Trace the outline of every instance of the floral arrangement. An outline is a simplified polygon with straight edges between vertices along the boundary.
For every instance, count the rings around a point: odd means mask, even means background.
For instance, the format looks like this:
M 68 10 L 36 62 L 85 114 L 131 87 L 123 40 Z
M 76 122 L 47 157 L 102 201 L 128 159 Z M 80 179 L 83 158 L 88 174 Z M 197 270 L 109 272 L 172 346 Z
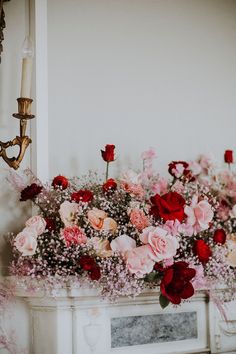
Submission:
M 100 289 L 102 297 L 114 300 L 121 296 L 136 296 L 146 289 L 160 288 L 160 304 L 164 309 L 170 302 L 177 305 L 193 296 L 196 289 L 205 288 L 210 292 L 219 285 L 225 286 L 228 292 L 224 292 L 224 300 L 232 299 L 235 289 L 236 259 L 236 174 L 230 171 L 218 172 L 210 156 L 201 156 L 196 162 L 172 161 L 169 165 L 168 170 L 171 176 L 170 181 L 153 172 L 154 149 L 150 149 L 142 154 L 143 172 L 126 171 L 119 179 L 108 178 L 109 165 L 115 161 L 115 145 L 107 145 L 101 152 L 102 159 L 106 162 L 106 181 L 101 181 L 96 174 L 91 173 L 85 178 L 68 179 L 64 176 L 58 176 L 53 179 L 51 184 L 43 184 L 27 171 L 26 175 L 32 179 L 28 186 L 22 177 L 12 174 L 10 180 L 16 187 L 22 202 L 30 200 L 38 207 L 39 213 L 26 221 L 25 228 L 17 235 L 11 235 L 11 241 L 13 252 L 13 260 L 10 267 L 11 274 L 21 279 L 26 276 L 30 279 L 56 280 L 61 284 L 72 278 L 81 286 L 85 283 Z M 233 161 L 232 150 L 225 153 L 225 160 L 230 166 Z

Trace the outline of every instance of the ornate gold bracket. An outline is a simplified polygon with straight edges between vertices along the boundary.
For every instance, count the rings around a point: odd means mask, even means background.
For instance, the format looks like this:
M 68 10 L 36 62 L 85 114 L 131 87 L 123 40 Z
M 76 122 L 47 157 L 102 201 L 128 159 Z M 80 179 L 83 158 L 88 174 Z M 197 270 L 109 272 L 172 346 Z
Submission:
M 27 121 L 34 118 L 35 116 L 31 114 L 31 105 L 34 100 L 27 98 L 18 98 L 18 113 L 13 114 L 13 118 L 14 117 L 20 120 L 20 136 L 16 136 L 13 140 L 5 142 L 0 142 L 0 155 L 9 166 L 15 169 L 15 170 L 19 168 L 21 162 L 25 154 L 26 149 L 32 141 L 26 134 Z M 6 152 L 7 148 L 14 146 L 19 146 L 19 153 L 17 157 L 8 157 Z

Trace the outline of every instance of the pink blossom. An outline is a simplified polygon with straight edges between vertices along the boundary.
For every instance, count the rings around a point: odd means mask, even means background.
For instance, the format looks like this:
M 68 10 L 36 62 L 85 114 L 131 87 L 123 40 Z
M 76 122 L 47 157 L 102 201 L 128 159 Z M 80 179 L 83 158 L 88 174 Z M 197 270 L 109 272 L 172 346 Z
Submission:
M 123 174 L 123 175 L 121 179 L 121 187 L 129 194 L 137 196 L 141 198 L 144 196 L 145 192 L 143 188 L 140 183 L 141 183 L 141 175 L 134 172 L 135 171 L 129 170 L 127 173 Z
M 31 227 L 35 229 L 38 236 L 44 233 L 46 228 L 46 221 L 39 215 L 35 215 L 37 216 L 33 216 L 25 222 L 27 227 Z
M 198 197 L 195 195 L 192 200 L 191 206 L 185 206 L 185 207 L 184 211 L 187 216 L 187 224 L 191 225 L 194 229 L 194 232 L 197 233 L 204 230 L 208 229 L 209 225 L 209 223 L 212 221 L 214 214 L 211 206 L 206 199 L 199 202 L 198 201 Z
M 144 277 L 144 276 L 152 271 L 155 263 L 153 260 L 153 254 L 152 249 L 149 245 L 145 245 L 143 246 L 137 247 L 125 252 L 124 259 L 125 257 L 126 265 L 127 267 L 130 272 L 140 278 Z
M 179 246 L 179 244 L 177 238 L 167 233 L 169 232 L 163 229 L 164 228 L 156 227 L 151 227 L 144 229 L 143 233 L 140 235 L 140 239 L 144 244 L 148 244 L 150 245 L 153 252 L 153 258 L 152 258 L 155 262 L 159 262 L 165 259 L 168 259 L 174 257 Z
M 69 227 L 74 225 L 77 223 L 78 217 L 79 207 L 77 203 L 72 203 L 68 201 L 64 201 L 61 205 L 59 211 L 60 216 L 62 221 L 66 227 Z
M 197 176 L 198 175 L 202 172 L 202 168 L 200 164 L 201 163 L 199 163 L 196 161 L 191 161 L 190 160 L 188 169 L 192 172 L 193 176 Z
M 37 237 L 38 235 L 35 228 L 27 227 L 26 227 L 17 235 L 14 241 L 14 244 L 17 249 L 21 254 L 22 252 L 22 256 L 30 256 L 34 255 L 37 247 Z
M 167 179 L 163 178 L 159 178 L 157 182 L 153 183 L 153 185 L 151 187 L 151 191 L 155 194 L 160 194 L 160 195 L 164 194 L 168 192 L 168 183 Z
M 71 246 L 72 244 L 77 245 L 82 245 L 86 244 L 87 240 L 87 238 L 85 234 L 82 229 L 77 226 L 73 226 L 71 227 L 67 227 L 61 230 L 61 235 L 64 239 L 67 247 Z
M 154 148 L 149 148 L 149 150 L 145 151 L 141 154 L 141 158 L 144 160 L 151 160 L 155 158 L 156 158 L 156 153 Z
M 205 155 L 201 155 L 199 161 L 199 163 L 202 169 L 206 172 L 208 172 L 209 169 L 212 169 L 216 167 L 216 165 L 215 158 L 213 154 L 207 154 Z
M 117 252 L 115 251 L 123 253 L 124 252 L 130 250 L 134 248 L 136 248 L 136 244 L 135 240 L 128 236 L 129 235 L 122 234 L 124 235 L 119 236 L 113 240 L 112 240 L 110 245 L 112 250 L 112 251 Z
M 196 270 L 196 274 L 193 280 L 192 281 L 193 288 L 197 290 L 198 289 L 204 288 L 206 285 L 206 279 L 204 275 L 204 269 L 202 265 L 203 264 L 199 265 L 190 264 L 190 267 Z
M 142 210 L 135 208 L 136 209 L 132 209 L 129 216 L 130 218 L 131 223 L 140 231 L 141 231 L 149 225 L 149 220 L 148 218 Z

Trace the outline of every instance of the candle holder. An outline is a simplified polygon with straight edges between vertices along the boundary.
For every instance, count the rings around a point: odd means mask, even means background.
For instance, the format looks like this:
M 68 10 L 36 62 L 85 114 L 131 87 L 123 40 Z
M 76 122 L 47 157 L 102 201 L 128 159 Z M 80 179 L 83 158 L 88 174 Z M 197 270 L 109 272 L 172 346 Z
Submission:
M 26 134 L 27 121 L 33 119 L 35 116 L 31 114 L 31 105 L 33 100 L 29 98 L 17 98 L 18 106 L 18 113 L 13 113 L 13 117 L 20 120 L 20 135 L 16 137 L 12 140 L 5 142 L 0 141 L 0 155 L 3 159 L 10 167 L 15 169 L 15 170 L 19 168 L 20 164 L 24 157 L 26 149 L 32 141 Z M 19 146 L 19 152 L 17 157 L 7 157 L 7 149 L 14 146 Z

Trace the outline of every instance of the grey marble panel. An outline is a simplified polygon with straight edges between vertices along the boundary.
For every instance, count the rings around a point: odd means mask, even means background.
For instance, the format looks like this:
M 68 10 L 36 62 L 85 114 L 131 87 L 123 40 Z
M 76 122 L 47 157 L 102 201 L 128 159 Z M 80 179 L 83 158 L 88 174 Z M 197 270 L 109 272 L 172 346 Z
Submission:
M 197 338 L 197 312 L 182 312 L 184 313 L 168 314 L 161 314 L 138 316 L 134 316 L 114 318 L 111 319 L 111 347 L 113 348 L 146 344 L 166 342 L 171 342 L 179 340 L 192 339 Z

